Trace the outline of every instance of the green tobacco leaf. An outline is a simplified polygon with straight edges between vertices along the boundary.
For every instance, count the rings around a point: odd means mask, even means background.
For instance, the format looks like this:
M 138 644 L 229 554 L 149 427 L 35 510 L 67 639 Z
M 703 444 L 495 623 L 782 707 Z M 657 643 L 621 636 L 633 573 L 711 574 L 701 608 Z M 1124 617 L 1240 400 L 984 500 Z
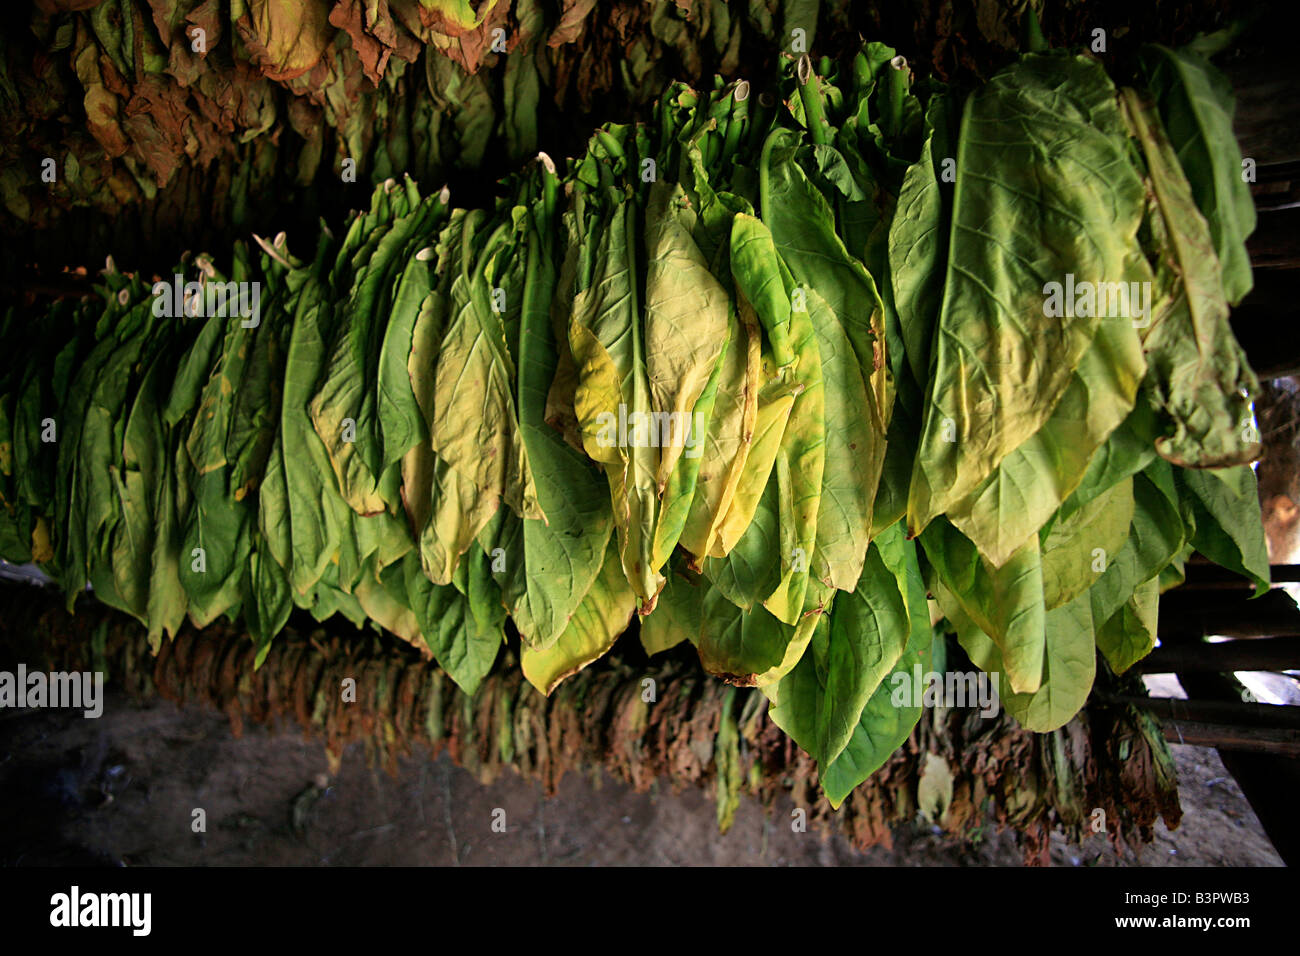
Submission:
M 435 454 L 417 448 L 408 454 L 403 466 L 406 485 L 428 495 L 428 500 L 417 507 L 416 513 L 423 519 L 418 543 L 426 573 L 435 583 L 444 584 L 451 582 L 462 558 L 484 526 L 494 517 L 499 509 L 499 498 L 481 494 L 481 489 L 468 477 Z
M 505 546 L 508 561 L 515 554 L 515 565 L 503 583 L 504 597 L 521 637 L 532 646 L 545 649 L 557 641 L 602 567 L 613 522 L 608 493 L 599 473 L 544 420 L 546 397 L 557 366 L 556 345 L 550 314 L 556 279 L 548 219 L 540 215 L 528 231 L 528 261 L 520 329 L 518 401 L 521 434 L 533 469 L 538 504 L 545 519 L 522 519 L 519 547 Z
M 1068 517 L 1058 518 L 1041 540 L 1044 606 L 1050 610 L 1072 600 L 1092 587 L 1106 571 L 1109 560 L 1120 553 L 1128 539 L 1135 509 L 1132 479 L 1126 479 L 1075 511 Z
M 652 562 L 662 567 L 687 530 L 700 486 L 700 477 L 703 472 L 707 483 L 717 465 L 720 442 L 710 443 L 708 437 L 711 430 L 717 435 L 733 422 L 723 417 L 715 422 L 714 413 L 718 406 L 718 392 L 722 386 L 724 373 L 730 376 L 741 374 L 733 350 L 746 343 L 733 341 L 732 337 L 740 327 L 734 321 L 725 331 L 727 339 L 711 376 L 695 405 L 693 422 L 695 446 L 689 455 L 683 455 L 670 475 L 662 494 L 662 505 L 655 531 Z M 696 513 L 695 525 L 691 529 L 688 540 L 695 541 L 710 534 L 713 522 L 708 518 L 707 503 L 702 503 Z M 724 398 L 722 411 L 746 413 L 751 403 L 734 403 Z M 704 470 L 707 456 L 709 471 Z M 726 361 L 730 353 L 733 361 Z
M 1169 589 L 1182 585 L 1185 581 L 1185 564 L 1195 550 L 1191 545 L 1187 545 L 1160 573 L 1158 577 L 1159 590 L 1162 594 Z
M 851 739 L 864 706 L 897 663 L 905 650 L 912 629 L 907 598 L 909 562 L 915 567 L 915 545 L 905 540 L 901 525 L 894 525 L 874 541 L 868 550 L 864 571 L 855 591 L 839 597 L 827 628 L 818 628 L 805 655 L 813 665 L 798 665 L 782 685 L 790 684 L 794 701 L 803 695 L 794 687 L 801 679 L 816 675 L 820 687 L 811 694 L 815 708 L 809 717 L 812 727 L 811 745 L 801 742 L 823 767 L 835 760 Z M 785 697 L 778 691 L 778 700 L 784 705 Z
M 1095 452 L 1082 479 L 1068 499 L 1061 504 L 1060 517 L 1066 517 L 1075 509 L 1089 502 L 1115 484 L 1142 471 L 1156 456 L 1154 443 L 1159 427 L 1155 409 L 1140 392 L 1132 412 Z
M 729 553 L 748 532 L 755 520 L 770 482 L 776 478 L 773 469 L 793 404 L 795 393 L 787 381 L 775 377 L 767 380 L 759 392 L 753 433 L 754 438 L 739 474 L 730 504 L 718 525 L 713 547 L 709 551 L 710 556 L 721 556 Z M 775 560 L 780 561 L 779 546 L 774 553 Z M 773 505 L 774 514 L 779 506 L 779 497 Z M 769 360 L 764 360 L 764 368 L 770 368 Z
M 628 626 L 637 605 L 637 597 L 625 577 L 617 551 L 617 542 L 611 539 L 601 571 L 573 615 L 568 626 L 552 647 L 542 650 L 525 645 L 521 653 L 521 668 L 526 679 L 541 692 L 548 695 L 565 679 L 604 655 Z
M 454 586 L 433 584 L 424 574 L 418 555 L 411 551 L 404 559 L 401 566 L 408 604 L 413 612 L 420 631 L 438 663 L 465 693 L 473 694 L 495 660 L 503 641 L 502 631 L 476 619 L 471 610 L 469 599 Z
M 1157 632 L 1159 595 L 1159 579 L 1153 577 L 1137 587 L 1127 602 L 1096 628 L 1095 638 L 1097 647 L 1116 674 L 1122 674 L 1154 649 Z
M 326 448 L 341 490 L 349 505 L 360 515 L 377 514 L 396 502 L 387 502 L 379 489 L 386 458 L 379 412 L 381 349 L 389 316 L 389 299 L 393 278 L 403 266 L 402 254 L 423 223 L 423 213 L 409 213 L 408 190 L 382 185 L 375 190 L 370 213 L 357 216 L 339 255 L 332 280 L 336 287 L 346 285 L 336 307 L 339 314 L 325 370 L 309 408 L 314 427 Z
M 1090 589 L 1094 621 L 1108 621 L 1130 598 L 1142 584 L 1156 577 L 1182 551 L 1187 538 L 1171 467 L 1158 459 L 1133 478 L 1133 517 L 1129 532 L 1119 552 L 1106 554 L 1106 570 Z
M 255 664 L 259 666 L 269 652 L 273 638 L 284 627 L 293 608 L 292 594 L 286 572 L 266 550 L 254 547 L 250 550 L 245 591 L 247 597 L 243 604 L 245 625 L 257 648 Z
M 919 538 L 937 579 L 930 586 L 944 614 L 952 618 L 960 612 L 995 642 L 1012 690 L 1031 694 L 1039 688 L 1044 666 L 1044 627 L 1045 613 L 1041 553 L 1038 538 L 1032 538 L 999 569 L 980 557 L 974 545 L 945 519 L 936 519 Z
M 908 168 L 889 231 L 888 246 L 892 293 L 907 362 L 915 382 L 928 382 L 932 336 L 941 310 L 948 247 L 951 210 L 946 208 L 934 157 L 936 135 L 943 137 L 943 131 L 936 132 L 933 125 L 945 123 L 943 98 L 935 97 L 927 111 L 927 133 L 919 159 Z
M 351 596 L 355 599 L 369 621 L 405 641 L 423 649 L 419 622 L 411 606 L 410 596 L 406 587 L 404 563 L 400 561 L 380 569 L 373 558 L 367 560 L 358 579 L 353 588 Z
M 736 607 L 719 591 L 711 588 L 703 597 L 701 626 L 695 640 L 701 663 L 706 671 L 736 686 L 757 686 L 761 675 L 779 667 L 784 661 L 788 648 L 795 639 L 796 628 L 779 620 L 761 607 L 747 613 Z
M 875 772 L 908 737 L 921 712 L 920 694 L 900 694 L 900 687 L 914 682 L 914 671 L 926 671 L 930 662 L 931 631 L 925 593 L 913 543 L 906 540 L 900 524 L 887 529 L 874 543 L 857 592 L 840 596 L 826 624 L 824 615 L 804 656 L 778 685 L 763 688 L 774 704 L 769 712 L 774 721 L 812 755 L 823 749 L 836 754 L 828 762 L 818 758 L 822 786 L 833 806 L 838 806 L 853 789 Z M 857 629 L 864 624 L 863 634 L 877 637 L 863 645 Z M 838 715 L 848 718 L 848 726 L 833 722 Z M 836 727 L 836 734 L 826 735 L 827 727 Z M 885 659 L 893 659 L 882 671 Z
M 781 264 L 769 229 L 762 221 L 753 216 L 741 214 L 734 217 L 730 241 L 730 256 L 731 272 L 738 292 L 752 307 L 768 337 L 774 361 L 778 367 L 784 367 L 795 361 L 790 342 L 790 299 L 781 274 Z
M 819 622 L 830 612 L 835 592 L 814 580 L 809 582 L 802 613 L 795 625 L 785 624 L 760 607 L 748 613 L 732 605 L 719 590 L 710 587 L 702 599 L 701 624 L 698 632 L 693 638 L 702 665 L 706 671 L 734 685 L 764 687 L 778 682 L 791 671 L 802 657 Z
M 234 498 L 242 500 L 255 491 L 261 484 L 276 437 L 276 426 L 279 416 L 289 329 L 284 324 L 260 322 L 253 335 L 248 360 L 236 385 L 229 430 L 226 439 L 226 457 L 230 466 L 230 482 Z M 263 303 L 269 312 L 279 312 L 272 294 L 269 302 Z
M 494 257 L 501 254 L 507 231 L 504 224 L 491 236 L 477 261 L 468 250 L 462 250 L 462 274 L 452 285 L 453 311 L 440 349 L 435 382 L 434 415 L 431 438 L 434 450 L 448 465 L 473 481 L 483 496 L 503 498 L 521 517 L 540 518 L 533 475 L 520 431 L 513 389 L 516 369 L 508 351 L 502 316 L 489 275 Z
M 160 451 L 167 458 L 162 465 L 154 501 L 155 530 L 146 615 L 151 649 L 158 651 L 163 633 L 175 638 L 185 617 L 187 600 L 180 576 L 181 530 L 178 519 L 180 494 L 177 485 L 176 457 L 179 452 L 179 437 L 171 437 Z
M 121 509 L 121 519 L 111 533 L 113 588 L 98 596 L 150 625 L 156 641 L 164 628 L 174 635 L 185 612 L 185 596 L 174 571 L 180 547 L 173 534 L 175 528 L 173 464 L 169 431 L 161 414 L 177 364 L 172 351 L 186 335 L 177 336 L 175 327 L 161 326 L 141 351 L 138 365 L 145 370 L 123 410 L 126 423 L 115 433 L 120 445 L 120 460 L 110 468 Z
M 824 144 L 814 144 L 807 152 L 801 150 L 800 157 L 809 165 L 831 186 L 850 202 L 861 202 L 868 199 L 868 195 L 854 176 L 848 161 L 840 151 L 832 146 Z
M 903 681 L 915 682 L 915 673 L 928 671 L 931 654 L 928 646 L 922 651 L 915 650 L 909 645 L 892 672 L 885 678 L 864 706 L 846 746 L 830 765 L 819 770 L 822 788 L 833 808 L 837 809 L 853 790 L 878 770 L 908 739 L 921 716 L 922 706 L 915 692 L 900 702 L 899 688 Z
M 1145 369 L 1141 340 L 1129 319 L 1104 319 L 1058 404 L 1042 428 L 1005 457 L 996 468 L 969 496 L 952 504 L 947 515 L 993 565 L 1000 566 L 1030 537 L 1037 533 L 1082 482 L 1099 447 L 1130 413 Z
M 708 581 L 684 569 L 673 569 L 667 575 L 666 583 L 653 613 L 643 618 L 640 624 L 640 640 L 647 655 L 654 655 L 688 641 L 694 642 L 700 632 L 703 621 L 703 603 L 705 595 L 710 589 Z
M 507 512 L 498 512 L 483 530 L 468 550 L 458 567 L 453 580 L 454 587 L 467 598 L 470 616 L 480 632 L 494 634 L 504 641 L 504 628 L 507 612 L 503 602 L 498 576 L 501 554 L 495 548 L 509 517 Z
M 1029 55 L 1002 71 L 967 101 L 957 150 L 956 181 L 946 280 L 920 441 L 909 498 L 908 523 L 914 534 L 976 489 L 1006 457 L 1042 428 L 1060 401 L 1102 321 L 1080 292 L 1077 302 L 1062 302 L 1066 288 L 1094 289 L 1129 278 L 1145 191 L 1130 162 L 1114 89 L 1100 64 L 1088 59 Z
M 580 453 L 584 450 L 574 407 L 574 399 L 577 383 L 577 370 L 571 350 L 568 346 L 568 325 L 571 305 L 577 286 L 580 253 L 585 257 L 590 244 L 584 239 L 575 207 L 571 207 L 562 215 L 560 233 L 564 251 L 561 258 L 554 299 L 551 308 L 552 328 L 558 351 L 556 372 L 547 393 L 544 420 L 562 435 L 567 443 Z
M 692 235 L 697 217 L 687 203 L 684 190 L 678 185 L 659 180 L 651 188 L 646 215 L 645 339 L 645 360 L 650 398 L 660 440 L 658 487 L 661 493 L 682 454 L 699 455 L 704 431 L 692 419 L 696 406 L 713 374 L 728 339 L 729 296 L 712 274 Z
M 739 318 L 732 322 L 732 343 L 724 356 L 716 400 L 705 438 L 695 492 L 680 538 L 680 545 L 695 556 L 697 564 L 708 556 L 721 557 L 730 552 L 749 525 L 769 477 L 792 402 L 788 387 L 779 378 L 770 358 L 761 355 L 759 330 L 746 303 L 741 302 Z
M 285 492 L 279 520 L 288 519 L 290 548 L 274 556 L 288 568 L 291 586 L 300 597 L 307 595 L 315 586 L 339 548 L 341 536 L 351 528 L 347 505 L 337 493 L 326 448 L 316 433 L 306 409 L 323 366 L 324 340 L 319 322 L 322 312 L 328 313 L 325 288 L 313 277 L 301 288 L 295 303 L 292 332 L 287 355 L 278 433 Z M 274 540 L 265 531 L 276 518 L 267 513 L 274 509 L 273 494 L 262 501 L 262 531 L 274 548 Z
M 1250 466 L 1243 465 L 1232 468 L 1176 471 L 1182 498 L 1191 508 L 1195 523 L 1191 543 L 1195 549 L 1216 563 L 1250 579 L 1256 584 L 1256 597 L 1269 589 L 1270 570 L 1261 517 L 1255 473 Z
M 1172 288 L 1172 300 L 1162 304 L 1146 334 L 1145 345 L 1152 371 L 1155 401 L 1172 421 L 1174 433 L 1156 440 L 1157 452 L 1173 463 L 1187 467 L 1219 467 L 1245 463 L 1258 458 L 1261 448 L 1249 398 L 1258 392 L 1258 383 L 1228 322 L 1228 303 L 1224 296 L 1221 271 L 1207 223 L 1193 202 L 1191 188 L 1154 111 L 1132 90 L 1124 90 L 1125 114 L 1142 146 L 1158 206 L 1152 220 L 1159 288 Z
M 126 418 L 123 409 L 131 394 L 131 371 L 144 345 L 149 324 L 149 310 L 147 303 L 121 310 L 115 303 L 104 314 L 117 320 L 116 328 L 94 348 L 75 379 L 61 416 L 56 484 L 60 499 L 59 517 L 64 545 L 59 556 L 70 601 L 89 584 L 115 607 L 123 606 L 112 573 L 112 543 L 116 527 L 122 518 L 121 494 L 114 477 L 120 464 L 121 421 Z
M 1245 241 L 1256 225 L 1255 205 L 1249 188 L 1242 175 L 1243 161 L 1233 128 L 1233 96 L 1230 82 L 1203 57 L 1189 50 L 1173 50 L 1152 44 L 1143 48 L 1139 59 L 1150 89 L 1155 94 L 1163 126 L 1192 191 L 1192 195 L 1208 225 L 1215 254 L 1222 269 L 1222 281 L 1226 299 L 1235 306 L 1250 290 L 1253 283 Z
M 757 359 L 757 333 L 741 324 L 723 286 L 716 280 L 694 236 L 706 234 L 681 187 L 657 183 L 651 189 L 647 215 L 646 334 L 648 376 L 661 447 L 659 473 L 661 506 L 654 534 L 651 564 L 661 568 L 685 533 L 689 542 L 712 533 L 707 500 L 695 507 L 703 473 L 706 486 L 719 466 L 719 455 L 739 427 L 742 439 L 750 427 L 755 403 L 744 391 L 751 358 Z M 714 485 L 721 499 L 728 495 L 728 481 Z M 694 509 L 695 521 L 687 529 Z M 733 451 L 743 454 L 743 444 Z
M 235 405 L 235 398 L 252 344 L 253 330 L 244 328 L 238 319 L 214 317 L 207 320 L 226 328 L 218 355 L 201 390 L 186 441 L 185 470 L 190 491 L 189 515 L 181 519 L 186 528 L 181 547 L 181 579 L 187 593 L 190 619 L 196 627 L 205 627 L 223 613 L 234 613 L 240 605 L 250 549 L 253 512 L 250 503 L 237 500 L 230 483 L 232 468 L 227 453 L 227 440 Z
M 777 128 L 767 137 L 760 162 L 761 215 L 770 229 L 775 248 L 797 284 L 816 290 L 831 307 L 846 335 L 862 369 L 874 371 L 884 364 L 882 305 L 874 282 L 860 261 L 848 252 L 836 231 L 833 210 L 796 162 L 798 138 L 792 131 Z
M 541 56 L 520 51 L 522 55 L 507 57 L 503 87 L 504 127 L 508 153 L 511 159 L 518 162 L 536 152 L 538 137 L 538 104 L 541 92 L 538 66 Z M 513 4 L 519 33 L 525 40 L 544 31 L 545 17 L 541 4 L 530 0 Z M 560 18 L 565 20 L 569 14 L 567 10 Z
M 651 442 L 650 430 L 654 425 L 646 367 L 645 341 L 637 301 L 635 231 L 628 203 L 620 203 L 613 211 L 593 257 L 593 282 L 576 294 L 568 331 L 569 342 L 578 371 L 575 409 L 586 453 L 604 467 L 609 485 L 622 567 L 640 602 L 642 615 L 650 613 L 665 579 L 654 564 L 654 530 L 658 515 L 659 448 Z
M 825 432 L 824 457 L 812 572 L 825 585 L 850 592 L 857 586 L 872 529 L 873 507 L 885 453 L 885 424 L 846 335 L 822 298 L 811 289 L 808 294 L 809 311 L 820 351 Z
M 398 277 L 393 294 L 390 319 L 384 331 L 377 381 L 379 417 L 384 448 L 383 468 L 399 462 L 413 446 L 430 436 L 414 394 L 407 365 L 411 351 L 414 329 L 424 303 L 434 288 L 433 263 L 428 255 L 421 255 L 419 247 L 426 241 L 425 233 L 442 215 L 445 204 L 443 195 L 426 198 L 420 211 L 422 219 L 404 251 L 405 267 Z
M 416 443 L 402 461 L 402 494 L 409 521 L 417 540 L 425 573 L 434 584 L 450 585 L 462 556 L 500 506 L 500 497 L 483 493 L 472 479 L 435 453 L 431 440 Z M 430 432 L 436 413 L 436 371 L 441 343 L 454 308 L 465 303 L 452 300 L 453 287 L 464 293 L 465 285 L 461 282 L 463 258 L 472 250 L 473 221 L 461 210 L 455 211 L 441 234 L 436 249 L 440 279 L 436 294 L 425 299 L 415 323 L 407 366 L 414 396 Z
M 872 533 L 876 533 L 898 521 L 905 513 L 920 424 L 926 377 L 917 380 L 910 363 L 915 359 L 912 351 L 924 349 L 921 362 L 928 364 L 931 335 L 937 320 L 938 301 L 925 329 L 914 329 L 915 316 L 905 328 L 896 307 L 894 283 L 909 281 L 906 276 L 896 276 L 891 273 L 890 224 L 898 221 L 893 197 L 886 193 L 882 194 L 883 209 L 875 210 L 861 244 L 866 265 L 882 278 L 879 288 L 883 310 L 883 338 L 888 364 L 875 372 L 872 389 L 885 426 L 885 449 L 872 512 Z M 924 346 L 918 340 L 906 345 L 906 336 L 925 338 Z
M 195 627 L 204 628 L 222 614 L 237 612 L 242 596 L 244 571 L 247 565 L 250 545 L 250 516 L 246 507 L 233 501 L 228 493 L 225 472 L 215 471 L 200 475 L 192 469 L 189 473 L 191 502 L 181 549 L 181 579 L 187 593 L 189 616 Z
M 230 433 L 238 388 L 244 380 L 246 367 L 255 337 L 255 332 L 243 328 L 240 322 L 232 319 L 213 317 L 207 321 L 220 323 L 225 329 L 220 353 L 199 396 L 186 444 L 192 463 L 201 476 L 232 465 L 228 439 Z
M 845 429 L 864 420 L 875 439 L 857 450 L 860 468 L 858 493 L 874 501 L 884 454 L 883 439 L 894 402 L 894 384 L 886 352 L 884 307 L 874 280 L 857 255 L 851 254 L 837 232 L 833 209 L 797 162 L 798 140 L 787 131 L 774 130 L 765 141 L 759 167 L 762 212 L 783 265 L 790 271 L 785 284 L 794 309 L 799 298 L 806 298 L 808 310 L 817 307 L 813 292 L 828 305 L 839 329 L 816 317 L 813 322 L 826 330 L 821 343 L 837 361 L 832 373 L 850 390 L 839 420 L 825 419 L 829 427 Z M 824 530 L 837 542 L 856 552 L 848 560 L 834 543 L 823 549 L 828 562 L 815 573 L 839 587 L 852 586 L 858 573 L 857 556 L 864 552 L 853 545 L 865 498 L 851 501 L 839 467 L 832 463 L 828 493 L 841 496 L 845 508 L 834 507 Z M 857 436 L 840 434 L 823 449 L 823 456 L 842 462 L 845 444 L 858 446 Z M 785 619 L 799 604 L 797 584 L 791 600 L 782 609 L 778 595 L 768 606 Z M 865 402 L 856 392 L 849 354 L 854 358 L 865 389 Z M 866 535 L 870 535 L 871 517 L 868 510 Z
M 958 639 L 974 663 L 984 671 L 999 678 L 1000 698 L 1005 708 L 1025 729 L 1039 733 L 1045 733 L 1062 726 L 1077 714 L 1086 702 L 1094 680 L 1096 651 L 1090 602 L 1086 593 L 1047 613 L 1045 620 L 1045 644 L 1044 665 L 1041 684 L 1033 693 L 1014 693 L 1007 688 L 1008 679 L 998 647 L 968 619 L 963 619 L 959 612 L 952 620 L 958 630 Z
M 827 448 L 825 406 L 821 353 L 809 311 L 794 309 L 791 321 L 791 342 L 796 361 L 787 371 L 797 391 L 784 434 L 777 452 L 775 468 L 778 485 L 778 506 L 782 577 L 776 589 L 763 601 L 766 610 L 787 625 L 796 625 L 802 612 L 818 530 L 818 517 Z M 837 534 L 844 534 L 846 529 L 836 528 Z
M 433 452 L 431 441 L 425 440 L 409 450 L 401 464 L 402 500 L 426 574 L 433 582 L 443 585 L 449 584 L 460 558 L 483 525 L 497 510 L 500 501 L 488 501 L 477 495 L 472 481 L 456 472 Z M 432 332 L 434 309 L 426 308 L 417 323 L 409 362 L 412 384 L 426 422 L 432 419 L 434 375 L 417 373 L 417 369 L 431 368 L 428 351 L 436 348 L 436 339 Z M 466 509 L 461 511 L 459 490 L 465 488 Z M 468 510 L 474 503 L 480 505 L 476 511 Z
M 753 514 L 753 518 L 741 537 L 724 557 L 705 558 L 703 571 L 710 581 L 731 603 L 744 610 L 751 611 L 773 592 L 780 582 L 782 572 L 778 509 L 779 485 L 776 475 L 772 475 Z

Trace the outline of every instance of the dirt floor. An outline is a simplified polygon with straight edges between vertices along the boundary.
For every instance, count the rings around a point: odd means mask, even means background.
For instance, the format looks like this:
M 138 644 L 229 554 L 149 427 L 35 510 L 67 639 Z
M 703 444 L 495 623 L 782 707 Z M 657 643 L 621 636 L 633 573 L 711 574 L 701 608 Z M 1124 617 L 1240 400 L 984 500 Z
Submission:
M 347 751 L 339 773 L 330 779 L 322 746 L 294 731 L 272 732 L 256 726 L 235 739 L 223 715 L 158 701 L 139 707 L 110 692 L 103 717 L 90 721 L 58 711 L 0 713 L 0 865 L 318 865 L 1021 865 L 1022 855 L 1011 833 L 992 834 L 977 845 L 961 845 L 920 825 L 898 828 L 893 847 L 858 852 L 843 838 L 791 831 L 789 806 L 777 807 L 769 817 L 753 800 L 743 800 L 731 831 L 718 835 L 712 801 L 701 791 L 635 793 L 624 785 L 566 776 L 557 795 L 547 800 L 535 784 L 507 775 L 487 788 L 444 758 L 405 760 L 396 777 L 369 765 L 359 744 Z M 1097 836 L 1081 847 L 1057 841 L 1052 856 L 1056 865 L 1282 865 L 1243 796 L 1213 751 L 1175 745 L 1185 818 L 1176 832 L 1161 829 L 1137 860 L 1120 858 Z M 196 808 L 206 815 L 206 834 L 191 829 Z

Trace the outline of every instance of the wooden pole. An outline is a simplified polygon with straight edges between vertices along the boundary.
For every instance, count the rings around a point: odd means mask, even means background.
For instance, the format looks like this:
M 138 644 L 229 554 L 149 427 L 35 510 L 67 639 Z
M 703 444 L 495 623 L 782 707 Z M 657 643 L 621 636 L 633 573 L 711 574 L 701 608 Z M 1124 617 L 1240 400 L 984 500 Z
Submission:
M 1293 637 L 1274 637 L 1247 640 L 1207 643 L 1199 640 L 1186 644 L 1163 644 L 1134 666 L 1134 672 L 1143 674 L 1189 672 L 1270 671 L 1300 670 L 1300 639 Z
M 1252 638 L 1263 637 L 1300 636 L 1300 610 L 1291 596 L 1281 589 L 1275 589 L 1257 599 L 1249 598 L 1247 592 L 1236 593 L 1222 589 L 1203 591 L 1170 590 L 1161 598 L 1159 618 L 1160 635 L 1211 635 Z
M 1218 700 L 1191 700 L 1175 698 L 1153 698 L 1125 695 L 1098 694 L 1098 699 L 1105 703 L 1128 704 L 1146 709 L 1165 721 L 1182 721 L 1231 724 L 1241 729 L 1260 730 L 1282 730 L 1295 732 L 1296 740 L 1300 743 L 1300 707 Z

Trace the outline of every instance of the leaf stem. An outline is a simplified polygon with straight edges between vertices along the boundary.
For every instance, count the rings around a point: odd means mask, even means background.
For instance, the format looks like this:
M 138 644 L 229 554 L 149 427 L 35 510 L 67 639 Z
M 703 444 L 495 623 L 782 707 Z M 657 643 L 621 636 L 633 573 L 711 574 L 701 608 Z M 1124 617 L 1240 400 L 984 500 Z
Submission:
M 1049 46 L 1042 32 L 1040 22 L 1031 3 L 1026 8 L 1022 23 L 1022 47 L 1029 52 L 1040 53 L 1048 51 Z
M 731 95 L 732 100 L 731 111 L 725 137 L 721 162 L 724 167 L 734 154 L 741 138 L 742 130 L 748 126 L 750 84 L 743 79 L 735 87 Z
M 803 54 L 798 62 L 797 71 L 800 96 L 804 107 L 806 123 L 813 143 L 819 145 L 829 145 L 829 126 L 824 113 L 824 106 L 818 80 L 808 54 Z
M 910 86 L 910 71 L 906 59 L 900 55 L 891 60 L 885 74 L 885 95 L 883 108 L 884 114 L 882 118 L 886 135 L 890 140 L 899 135 L 903 122 L 903 108 Z

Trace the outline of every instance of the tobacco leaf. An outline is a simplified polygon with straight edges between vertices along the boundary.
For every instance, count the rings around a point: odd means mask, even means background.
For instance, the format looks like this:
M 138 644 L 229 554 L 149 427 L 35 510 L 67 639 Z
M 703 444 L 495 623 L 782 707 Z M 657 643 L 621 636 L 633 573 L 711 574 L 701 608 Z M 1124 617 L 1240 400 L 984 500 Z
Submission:
M 525 645 L 521 654 L 521 665 L 525 678 L 542 693 L 550 695 L 561 682 L 605 654 L 627 627 L 637 607 L 637 597 L 623 573 L 615 539 L 611 538 L 602 569 L 555 644 L 544 650 Z
M 1208 226 L 1216 259 L 1220 264 L 1224 296 L 1234 306 L 1250 291 L 1253 281 L 1245 241 L 1256 226 L 1255 204 L 1243 175 L 1243 160 L 1233 129 L 1233 99 L 1231 83 L 1200 54 L 1190 49 L 1173 50 L 1159 45 L 1147 45 L 1138 57 L 1173 152 L 1189 183 L 1192 196 Z
M 1062 398 L 1101 321 L 1096 315 L 1048 316 L 1048 282 L 1067 283 L 1067 275 L 1089 283 L 1116 282 L 1127 276 L 1143 209 L 1143 187 L 1129 160 L 1114 87 L 1099 64 L 1089 59 L 1030 55 L 997 74 L 967 101 L 957 148 L 955 193 L 943 301 L 935 342 L 923 424 L 909 498 L 908 525 L 914 535 L 977 488 L 1007 456 L 1043 427 Z
M 1259 390 L 1258 382 L 1229 324 L 1222 272 L 1207 222 L 1192 200 L 1191 189 L 1178 164 L 1178 158 L 1155 113 L 1135 91 L 1124 90 L 1125 115 L 1141 144 L 1157 203 L 1150 217 L 1159 288 L 1171 290 L 1153 318 L 1144 342 L 1152 370 L 1155 402 L 1173 424 L 1173 434 L 1159 437 L 1156 451 L 1173 463 L 1187 467 L 1222 467 L 1247 463 L 1258 458 L 1261 448 L 1249 398 Z

